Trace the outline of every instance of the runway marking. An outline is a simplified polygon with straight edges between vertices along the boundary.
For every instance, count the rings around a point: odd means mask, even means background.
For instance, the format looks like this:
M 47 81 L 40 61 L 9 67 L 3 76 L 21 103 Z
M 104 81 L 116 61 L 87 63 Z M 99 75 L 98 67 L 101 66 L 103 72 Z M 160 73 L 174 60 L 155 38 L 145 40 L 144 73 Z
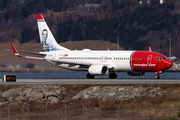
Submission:
M 1 81 L 0 84 L 180 84 L 180 79 L 67 79 L 69 80 L 65 79 L 17 79 L 17 81 L 15 82 L 6 82 L 6 83 Z

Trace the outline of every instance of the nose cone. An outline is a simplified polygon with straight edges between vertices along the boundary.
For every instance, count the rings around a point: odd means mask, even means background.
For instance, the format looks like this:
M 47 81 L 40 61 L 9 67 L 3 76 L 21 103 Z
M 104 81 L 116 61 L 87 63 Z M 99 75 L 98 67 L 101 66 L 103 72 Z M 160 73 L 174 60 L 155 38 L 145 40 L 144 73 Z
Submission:
M 165 62 L 165 66 L 167 69 L 173 66 L 173 63 L 169 60 L 165 60 L 167 61 L 163 61 Z

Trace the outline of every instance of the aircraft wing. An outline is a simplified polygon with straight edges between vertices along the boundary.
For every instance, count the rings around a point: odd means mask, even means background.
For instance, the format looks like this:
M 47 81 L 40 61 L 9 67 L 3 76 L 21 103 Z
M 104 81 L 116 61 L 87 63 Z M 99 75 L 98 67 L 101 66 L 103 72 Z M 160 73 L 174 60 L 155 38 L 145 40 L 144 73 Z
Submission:
M 66 64 L 75 65 L 85 66 L 89 66 L 92 64 L 88 63 L 79 62 L 71 61 L 67 61 L 59 60 L 49 59 L 38 57 L 24 56 L 19 54 L 19 50 L 18 52 L 12 43 L 11 44 L 11 45 L 15 55 L 19 57 L 22 57 L 26 58 L 31 59 L 43 60 L 48 61 L 52 63 L 57 63 L 64 64 L 62 63 Z M 45 56 L 45 54 L 41 54 L 37 53 L 24 51 L 20 51 L 20 52 L 32 54 L 38 55 Z
M 46 54 L 43 54 L 34 52 L 24 51 L 19 51 L 18 49 L 18 52 L 23 53 L 34 54 L 35 55 L 46 56 Z
M 18 49 L 18 52 L 12 43 L 10 43 L 14 52 L 14 54 L 18 56 L 19 54 L 19 52 L 22 53 L 34 54 L 35 55 L 46 56 L 46 54 L 43 54 L 34 52 L 24 51 L 19 51 Z

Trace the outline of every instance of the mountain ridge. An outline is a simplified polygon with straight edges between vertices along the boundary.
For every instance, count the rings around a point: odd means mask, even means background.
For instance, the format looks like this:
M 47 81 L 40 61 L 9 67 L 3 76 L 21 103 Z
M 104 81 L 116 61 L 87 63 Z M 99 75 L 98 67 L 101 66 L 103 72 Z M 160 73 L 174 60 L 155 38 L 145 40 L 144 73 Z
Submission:
M 16 39 L 22 43 L 27 43 L 31 41 L 39 42 L 39 38 L 36 20 L 36 14 L 42 14 L 59 44 L 67 41 L 98 40 L 103 39 L 101 40 L 109 41 L 113 43 L 117 42 L 117 37 L 119 37 L 119 42 L 122 47 L 127 50 L 135 49 L 140 50 L 146 50 L 147 46 L 151 46 L 154 51 L 160 52 L 168 56 L 170 51 L 167 49 L 169 46 L 169 38 L 172 38 L 172 54 L 180 58 L 180 54 L 178 51 L 178 44 L 180 44 L 179 36 L 180 32 L 180 22 L 179 18 L 180 8 L 177 6 L 180 5 L 180 1 L 175 0 L 169 1 L 162 5 L 159 4 L 159 0 L 155 0 L 148 4 L 145 1 L 141 6 L 138 1 L 132 0 L 124 0 L 120 1 L 116 0 L 109 1 L 95 0 L 90 1 L 76 0 L 73 3 L 68 0 L 52 0 L 51 2 L 47 1 L 42 2 L 33 0 L 26 1 L 20 0 L 9 0 L 7 1 L 3 0 L 1 1 L 0 11 L 1 9 L 0 18 L 1 22 L 0 23 L 0 42 L 11 42 Z M 85 4 L 89 4 L 99 4 L 101 5 L 100 9 L 95 10 L 95 8 L 85 8 Z

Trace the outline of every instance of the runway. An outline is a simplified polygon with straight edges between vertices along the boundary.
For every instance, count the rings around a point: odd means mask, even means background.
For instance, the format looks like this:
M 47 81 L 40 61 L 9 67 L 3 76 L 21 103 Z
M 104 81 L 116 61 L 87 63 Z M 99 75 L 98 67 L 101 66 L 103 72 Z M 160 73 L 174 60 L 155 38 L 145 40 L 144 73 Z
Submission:
M 1 80 L 0 84 L 180 84 L 180 79 L 17 79 L 16 82 L 2 82 Z

